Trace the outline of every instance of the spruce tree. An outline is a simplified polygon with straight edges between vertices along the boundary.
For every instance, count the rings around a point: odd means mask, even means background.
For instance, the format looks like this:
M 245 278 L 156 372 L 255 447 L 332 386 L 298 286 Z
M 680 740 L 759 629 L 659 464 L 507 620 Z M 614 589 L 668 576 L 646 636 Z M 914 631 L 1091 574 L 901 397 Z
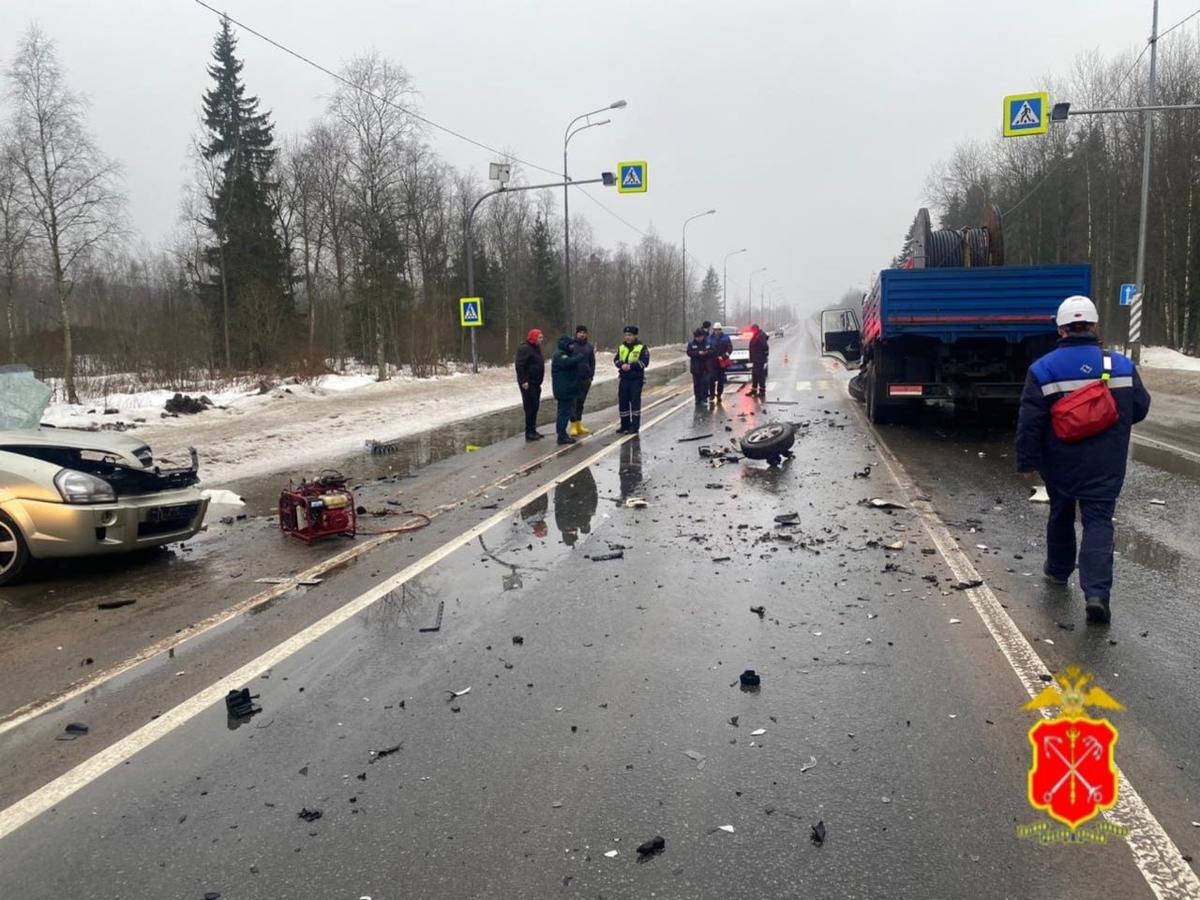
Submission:
M 227 19 L 223 19 L 214 43 L 213 60 L 207 71 L 215 83 L 203 96 L 203 118 L 208 140 L 200 148 L 205 159 L 215 167 L 214 189 L 208 196 L 210 214 L 207 223 L 217 242 L 206 249 L 206 259 L 214 273 L 203 293 L 214 309 L 221 336 L 221 355 L 226 369 L 236 363 L 262 366 L 274 356 L 279 335 L 290 324 L 287 303 L 287 261 L 275 227 L 275 213 L 271 203 L 271 173 L 276 153 L 269 114 L 258 112 L 259 98 L 247 95 L 241 76 L 243 64 L 236 56 L 236 39 Z
M 567 328 L 565 306 L 561 284 L 559 279 L 560 265 L 552 247 L 548 222 L 538 213 L 530 233 L 531 257 L 531 312 L 535 319 L 534 323 L 546 332 L 548 341 L 554 339 Z

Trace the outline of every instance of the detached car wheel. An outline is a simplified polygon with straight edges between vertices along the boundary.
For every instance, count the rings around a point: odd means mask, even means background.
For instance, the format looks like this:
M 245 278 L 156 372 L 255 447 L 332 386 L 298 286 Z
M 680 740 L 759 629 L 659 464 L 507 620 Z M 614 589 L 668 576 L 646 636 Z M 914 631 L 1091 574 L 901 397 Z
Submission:
M 771 423 L 751 429 L 743 436 L 740 442 L 743 455 L 747 458 L 757 460 L 766 460 L 772 464 L 778 464 L 784 455 L 790 451 L 795 439 L 795 426 L 784 423 Z
M 0 513 L 0 586 L 13 584 L 19 581 L 28 566 L 30 556 L 22 533 L 13 521 L 4 513 Z

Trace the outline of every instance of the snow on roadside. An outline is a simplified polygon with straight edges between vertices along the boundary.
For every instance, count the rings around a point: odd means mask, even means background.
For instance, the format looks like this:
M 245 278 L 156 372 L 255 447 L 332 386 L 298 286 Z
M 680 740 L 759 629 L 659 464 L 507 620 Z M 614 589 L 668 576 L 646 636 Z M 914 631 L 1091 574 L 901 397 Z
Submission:
M 422 379 L 402 375 L 381 383 L 364 374 L 323 376 L 313 382 L 279 385 L 267 393 L 244 389 L 206 394 L 219 407 L 199 414 L 162 418 L 163 405 L 174 391 L 148 391 L 108 396 L 101 402 L 80 405 L 52 404 L 42 420 L 59 428 L 128 428 L 151 447 L 157 459 L 169 464 L 185 462 L 189 445 L 200 452 L 202 485 L 210 488 L 244 478 L 331 461 L 362 451 L 367 440 L 390 441 L 504 409 L 520 402 L 512 367 L 483 368 L 477 375 L 457 373 Z M 652 367 L 684 359 L 677 348 L 653 348 Z M 614 381 L 616 372 L 601 357 L 596 382 Z M 548 371 L 542 402 L 552 402 Z M 121 411 L 105 416 L 104 407 Z
M 1146 367 L 1180 370 L 1185 371 L 1200 371 L 1200 357 L 1190 356 L 1169 348 L 1147 346 L 1142 348 L 1141 361 L 1142 365 Z

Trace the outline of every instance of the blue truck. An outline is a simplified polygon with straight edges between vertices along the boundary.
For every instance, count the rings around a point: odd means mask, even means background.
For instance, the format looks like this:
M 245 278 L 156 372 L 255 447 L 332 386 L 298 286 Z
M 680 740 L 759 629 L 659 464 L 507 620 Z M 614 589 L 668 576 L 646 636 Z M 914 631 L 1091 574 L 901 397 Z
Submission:
M 906 267 L 883 270 L 864 299 L 860 315 L 848 307 L 822 312 L 822 352 L 862 368 L 853 391 L 863 400 L 872 423 L 886 423 L 911 406 L 933 400 L 974 406 L 1018 402 L 1028 365 L 1053 347 L 1056 339 L 1055 313 L 1062 300 L 1074 294 L 1091 295 L 1090 265 L 1009 266 L 990 264 L 926 267 L 910 264 Z

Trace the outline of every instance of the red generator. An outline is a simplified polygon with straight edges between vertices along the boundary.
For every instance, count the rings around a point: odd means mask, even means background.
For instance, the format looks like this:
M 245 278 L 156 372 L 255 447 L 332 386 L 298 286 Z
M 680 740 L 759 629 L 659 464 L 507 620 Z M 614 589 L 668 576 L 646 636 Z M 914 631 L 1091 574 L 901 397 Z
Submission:
M 280 528 L 286 534 L 290 534 L 308 543 L 324 537 L 341 535 L 353 537 L 356 533 L 357 519 L 354 496 L 346 486 L 347 478 L 337 472 L 326 472 L 313 481 L 303 481 L 298 485 L 289 484 L 288 488 L 281 493 L 278 512 Z

